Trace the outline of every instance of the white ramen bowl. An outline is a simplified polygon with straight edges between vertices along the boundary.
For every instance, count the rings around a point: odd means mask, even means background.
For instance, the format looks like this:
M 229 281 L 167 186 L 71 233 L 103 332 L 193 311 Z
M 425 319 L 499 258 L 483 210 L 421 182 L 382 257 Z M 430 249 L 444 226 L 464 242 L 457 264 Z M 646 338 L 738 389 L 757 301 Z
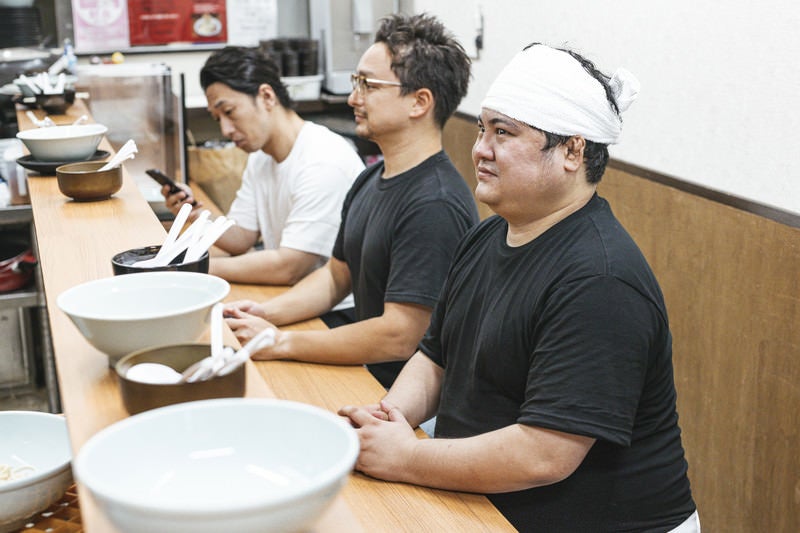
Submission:
M 211 307 L 226 297 L 230 289 L 229 283 L 218 277 L 208 274 L 187 272 L 146 272 L 98 279 L 75 286 L 61 293 L 57 299 L 57 306 L 67 314 L 89 343 L 109 356 L 109 362 L 112 366 L 124 355 L 145 348 L 170 344 L 178 344 L 196 341 L 205 331 L 208 323 Z
M 100 142 L 107 131 L 107 127 L 100 124 L 84 124 L 82 125 L 64 125 L 38 128 L 21 131 L 16 136 L 23 142 L 30 152 L 33 158 L 39 161 L 49 161 L 68 162 L 86 160 L 95 153 Z
M 72 474 L 70 464 L 72 456 L 65 419 L 57 415 L 34 411 L 0 411 L 0 465 L 10 467 L 17 478 L 0 481 L 0 532 L 18 531 L 32 515 L 44 510 L 61 498 L 72 483 Z
M 336 415 L 311 405 L 281 400 L 252 398 L 204 400 L 154 409 L 117 422 L 96 434 L 82 447 L 74 462 L 75 476 L 91 493 L 103 515 L 123 533 L 190 533 L 304 531 L 318 519 L 346 482 L 359 452 L 358 438 L 353 428 Z

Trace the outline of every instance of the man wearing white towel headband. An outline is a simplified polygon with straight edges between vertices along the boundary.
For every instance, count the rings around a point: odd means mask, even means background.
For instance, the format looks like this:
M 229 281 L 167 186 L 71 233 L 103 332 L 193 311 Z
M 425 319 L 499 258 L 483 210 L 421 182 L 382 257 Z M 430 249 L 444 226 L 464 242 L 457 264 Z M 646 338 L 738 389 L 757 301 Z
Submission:
M 608 160 L 607 144 L 619 142 L 623 113 L 636 97 L 639 82 L 622 68 L 609 79 L 578 54 L 535 43 L 518 54 L 493 82 L 483 103 L 473 155 L 478 183 L 475 195 L 497 213 L 469 232 L 461 242 L 425 337 L 385 397 L 378 404 L 340 409 L 357 429 L 362 443 L 357 469 L 375 477 L 453 490 L 485 493 L 517 530 L 551 532 L 606 531 L 699 532 L 700 526 L 690 488 L 678 424 L 669 325 L 661 290 L 641 252 L 596 190 Z M 437 413 L 435 439 L 418 439 L 411 429 Z

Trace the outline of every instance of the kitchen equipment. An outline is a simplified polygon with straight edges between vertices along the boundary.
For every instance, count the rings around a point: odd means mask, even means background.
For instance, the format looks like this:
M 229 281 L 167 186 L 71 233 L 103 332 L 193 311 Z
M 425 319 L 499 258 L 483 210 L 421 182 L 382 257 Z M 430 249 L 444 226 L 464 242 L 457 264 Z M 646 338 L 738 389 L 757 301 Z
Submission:
M 208 251 L 197 260 L 190 262 L 185 262 L 183 259 L 186 253 L 181 253 L 171 261 L 168 265 L 162 266 L 137 266 L 136 262 L 145 261 L 154 258 L 162 248 L 161 244 L 139 248 L 135 248 L 116 254 L 112 259 L 112 268 L 115 275 L 130 274 L 130 273 L 160 271 L 180 271 L 206 273 L 207 274 L 209 270 L 209 256 Z
M 38 46 L 42 41 L 41 18 L 39 11 L 30 1 L 26 2 L 22 0 L 3 0 L 11 3 L 4 5 L 0 2 L 0 48 Z
M 104 162 L 80 162 L 63 165 L 56 168 L 57 183 L 61 193 L 77 201 L 94 201 L 106 199 L 121 189 L 123 181 L 122 168 L 118 166 L 107 170 L 100 170 L 104 166 Z
M 107 355 L 112 366 L 124 355 L 145 348 L 163 345 L 193 342 L 204 332 L 211 307 L 228 295 L 231 286 L 224 280 L 212 275 L 190 272 L 145 272 L 92 280 L 73 287 L 61 293 L 56 300 L 58 307 L 67 314 L 89 343 Z
M 53 54 L 48 50 L 44 50 L 37 48 L 17 45 L 9 47 L 0 47 L 0 87 L 10 83 L 21 73 L 34 72 L 45 70 L 60 57 L 60 54 Z M 32 42 L 30 46 L 36 46 Z
M 355 430 L 334 414 L 311 405 L 272 399 L 240 398 L 197 401 L 170 406 L 141 413 L 115 423 L 97 433 L 84 444 L 74 462 L 75 477 L 88 489 L 102 514 L 123 533 L 189 533 L 304 531 L 314 524 L 345 484 L 359 452 L 359 443 Z
M 30 248 L 28 243 L 17 239 L 9 238 L 0 243 L 0 293 L 22 289 L 28 284 L 32 277 L 37 261 Z
M 232 373 L 197 382 L 149 383 L 128 375 L 132 368 L 151 363 L 164 365 L 179 374 L 195 363 L 206 358 L 210 352 L 209 344 L 173 344 L 136 351 L 121 358 L 114 367 L 118 377 L 123 403 L 129 413 L 134 414 L 172 404 L 206 399 L 240 397 L 245 395 L 245 367 L 242 366 Z
M 65 125 L 52 127 L 31 129 L 19 132 L 16 136 L 24 143 L 34 158 L 40 161 L 83 161 L 95 153 L 100 142 L 108 130 L 106 126 L 99 124 L 81 124 L 79 125 Z
M 378 22 L 383 16 L 399 11 L 399 0 L 309 0 L 310 36 L 320 41 L 321 64 L 324 68 L 324 88 L 329 92 L 336 94 L 350 94 L 351 88 L 350 75 L 354 72 L 361 56 L 373 42 Z
M 6 465 L 20 477 L 10 480 L 0 481 L 0 532 L 18 531 L 32 515 L 47 508 L 61 497 L 66 489 L 72 484 L 72 474 L 70 466 L 72 455 L 65 417 L 36 411 L 0 411 L 0 465 Z

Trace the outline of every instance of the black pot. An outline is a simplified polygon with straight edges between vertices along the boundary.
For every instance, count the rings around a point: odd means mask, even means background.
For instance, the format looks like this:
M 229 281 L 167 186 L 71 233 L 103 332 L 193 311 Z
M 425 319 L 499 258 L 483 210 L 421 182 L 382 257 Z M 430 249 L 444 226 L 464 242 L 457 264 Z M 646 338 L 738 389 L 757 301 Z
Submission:
M 15 239 L 11 239 L 4 242 L 0 243 L 0 293 L 8 292 L 24 288 L 30 281 L 37 263 L 36 259 L 27 243 Z

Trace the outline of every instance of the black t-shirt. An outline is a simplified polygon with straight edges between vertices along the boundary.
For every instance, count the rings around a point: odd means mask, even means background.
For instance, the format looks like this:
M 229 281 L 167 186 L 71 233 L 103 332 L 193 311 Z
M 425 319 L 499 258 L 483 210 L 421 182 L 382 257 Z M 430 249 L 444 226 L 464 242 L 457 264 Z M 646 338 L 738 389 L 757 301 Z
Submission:
M 615 219 L 607 203 L 596 195 L 587 205 L 524 246 L 513 248 L 506 244 L 507 223 L 500 217 L 491 217 L 469 233 L 458 250 L 429 329 L 420 347 L 432 360 L 446 369 L 436 427 L 436 437 L 463 438 L 520 423 L 598 439 L 578 469 L 568 478 L 551 486 L 488 496 L 520 531 L 668 531 L 694 512 L 677 415 L 668 319 L 660 288 L 638 247 Z
M 360 321 L 383 315 L 384 302 L 411 303 L 434 307 L 457 245 L 467 230 L 479 221 L 477 209 L 470 190 L 446 154 L 441 151 L 410 170 L 389 179 L 380 179 L 385 167 L 382 162 L 367 169 L 358 177 L 344 201 L 341 224 L 332 256 L 346 262 L 350 272 L 355 303 L 356 319 Z M 391 362 L 369 365 L 369 370 L 387 388 L 393 383 L 404 362 Z

